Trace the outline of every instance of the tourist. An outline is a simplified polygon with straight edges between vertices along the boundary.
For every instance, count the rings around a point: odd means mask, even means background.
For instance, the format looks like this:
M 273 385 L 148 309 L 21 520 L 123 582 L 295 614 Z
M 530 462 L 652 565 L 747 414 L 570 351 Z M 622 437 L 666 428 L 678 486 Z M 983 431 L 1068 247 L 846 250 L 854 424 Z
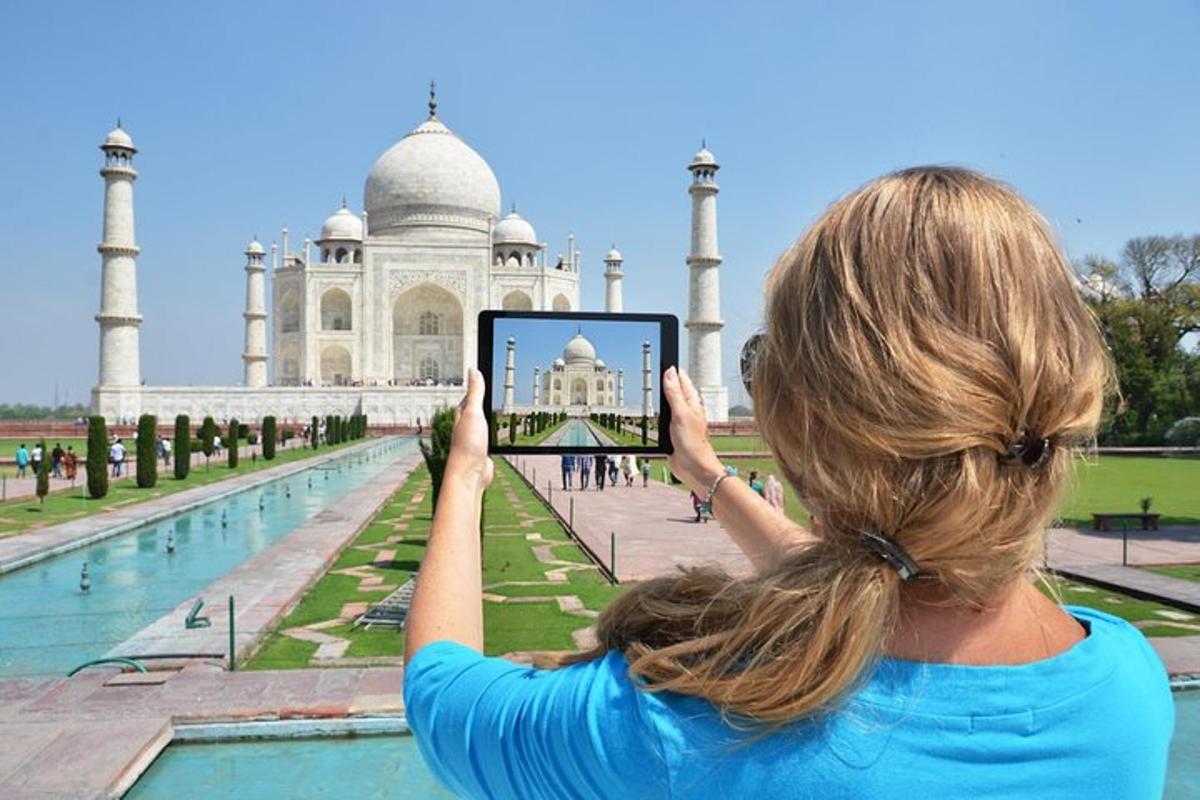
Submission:
M 608 481 L 609 486 L 616 487 L 619 474 L 619 457 L 616 457 L 607 459 Z
M 61 448 L 61 443 L 56 442 L 54 449 L 51 452 L 51 477 L 62 478 L 62 462 L 65 451 Z
M 63 462 L 65 470 L 65 477 L 73 483 L 77 477 L 77 454 L 73 451 L 73 446 L 69 445 L 63 458 Z
M 164 468 L 169 467 L 172 454 L 172 443 L 170 439 L 166 437 L 160 437 L 160 447 Z
M 122 474 L 122 469 L 125 458 L 125 449 L 121 439 L 116 438 L 109 450 L 109 460 L 112 466 L 111 473 L 111 477 L 120 477 Z
M 32 473 L 35 478 L 40 474 L 41 466 L 44 456 L 44 448 L 40 441 L 34 445 L 31 455 L 30 462 L 32 469 Z
M 586 454 L 578 456 L 579 480 L 579 485 L 581 490 L 586 490 L 588 487 L 591 471 L 593 467 L 593 456 Z
M 213 454 L 219 456 L 221 452 L 222 444 L 222 440 L 221 435 L 217 434 L 213 436 L 213 442 L 212 446 Z
M 1107 349 L 1051 227 L 1027 202 L 1005 186 L 965 169 L 930 166 L 882 177 L 829 207 L 801 240 L 782 255 L 766 280 L 762 331 L 744 372 L 760 432 L 815 521 L 811 529 L 786 523 L 745 482 L 728 479 L 709 441 L 703 400 L 688 376 L 667 368 L 661 386 L 671 410 L 671 470 L 705 500 L 753 567 L 746 575 L 701 565 L 639 581 L 624 590 L 595 620 L 594 645 L 554 672 L 483 655 L 483 593 L 461 577 L 479 573 L 481 496 L 491 479 L 482 375 L 475 371 L 459 417 L 421 572 L 406 622 L 404 714 L 433 773 L 463 797 L 864 797 L 1107 798 L 1161 798 L 1175 713 L 1166 671 L 1147 638 L 1129 622 L 1099 611 L 1057 604 L 1039 591 L 1032 575 L 1078 449 L 1095 436 L 1113 371 Z
M 26 477 L 26 473 L 30 460 L 30 454 L 23 442 L 16 451 L 15 458 L 17 469 L 17 477 L 22 478 Z
M 607 457 L 604 453 L 600 453 L 595 456 L 595 482 L 596 490 L 603 491 L 605 483 L 605 479 L 607 474 Z
M 573 487 L 573 480 L 575 468 L 575 456 L 568 454 L 563 454 L 560 459 L 560 463 L 562 479 L 562 487 L 564 491 L 570 491 Z
M 630 454 L 626 454 L 621 457 L 620 471 L 624 478 L 625 486 L 629 487 L 633 486 L 634 478 L 636 474 L 636 468 L 635 457 Z
M 766 479 L 764 486 L 763 497 L 776 511 L 783 512 L 785 503 L 785 498 L 783 485 L 773 474 L 769 474 Z
M 651 473 L 651 466 L 650 459 L 644 456 L 641 462 L 641 474 L 643 482 L 643 488 L 649 487 L 648 485 Z
M 758 479 L 758 470 L 751 470 L 748 475 L 747 482 L 751 489 L 755 491 L 759 496 L 763 496 L 764 492 L 764 483 Z

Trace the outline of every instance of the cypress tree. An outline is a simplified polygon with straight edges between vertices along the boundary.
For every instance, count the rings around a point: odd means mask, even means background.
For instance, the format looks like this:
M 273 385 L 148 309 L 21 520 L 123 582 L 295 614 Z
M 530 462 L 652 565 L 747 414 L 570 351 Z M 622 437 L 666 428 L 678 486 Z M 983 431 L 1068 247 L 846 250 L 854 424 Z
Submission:
M 198 432 L 202 447 L 202 451 L 206 459 L 206 471 L 209 467 L 209 461 L 214 451 L 214 441 L 217 434 L 217 427 L 215 422 L 211 416 L 206 416 L 204 419 Z
M 641 441 L 644 446 L 648 444 L 648 418 L 646 415 L 642 415 L 640 422 Z
M 40 445 L 43 456 L 39 464 L 39 468 L 36 477 L 36 484 L 35 488 L 36 494 L 39 499 L 39 508 L 43 508 L 45 496 L 49 493 L 49 483 L 50 467 L 51 457 L 43 439 Z
M 188 415 L 177 415 L 175 423 L 174 446 L 175 455 L 174 468 L 174 476 L 176 480 L 183 480 L 187 478 L 190 468 L 191 447 L 190 422 Z
M 497 443 L 498 434 L 497 433 L 498 421 L 496 416 L 494 413 L 489 415 L 489 444 L 490 448 L 494 449 Z
M 137 452 L 136 481 L 139 488 L 153 488 L 157 481 L 157 423 L 155 415 L 144 414 L 139 417 L 136 452 Z
M 516 443 L 517 432 L 516 428 L 517 424 L 517 419 L 516 414 L 510 414 L 508 432 L 509 444 L 512 445 Z
M 89 496 L 95 499 L 106 497 L 108 490 L 108 438 L 104 416 L 93 416 L 89 418 L 88 445 L 86 460 L 86 467 Z
M 419 446 L 430 474 L 433 496 L 432 502 L 434 510 L 436 509 L 450 447 L 453 425 L 453 410 L 448 408 L 443 408 L 435 413 L 430 421 L 430 439 L 428 444 L 423 440 L 419 441 Z
M 367 437 L 369 424 L 367 415 L 364 413 L 361 417 L 362 432 L 362 436 Z
M 310 431 L 311 445 L 313 450 L 317 450 L 319 446 L 319 421 L 318 417 L 314 415 L 311 420 Z
M 272 415 L 264 416 L 261 431 L 261 441 L 262 453 L 264 460 L 272 460 L 275 458 L 276 446 L 276 417 Z
M 229 421 L 229 439 L 227 452 L 228 454 L 228 466 L 232 469 L 238 467 L 238 458 L 239 438 L 238 439 L 239 428 L 238 420 L 234 418 Z

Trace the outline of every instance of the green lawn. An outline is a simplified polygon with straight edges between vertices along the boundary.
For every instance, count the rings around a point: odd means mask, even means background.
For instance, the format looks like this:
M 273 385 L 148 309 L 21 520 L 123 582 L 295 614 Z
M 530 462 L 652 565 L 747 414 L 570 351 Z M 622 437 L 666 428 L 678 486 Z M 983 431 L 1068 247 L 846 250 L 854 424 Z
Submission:
M 1168 576 L 1178 578 L 1200 582 L 1200 564 L 1183 564 L 1167 566 L 1162 566 L 1146 567 L 1146 569 Z
M 1038 587 L 1043 593 L 1060 603 L 1097 609 L 1129 621 L 1137 626 L 1147 637 L 1186 636 L 1200 634 L 1200 615 L 1190 615 L 1190 620 L 1171 620 L 1160 612 L 1175 614 L 1186 613 L 1167 605 L 1139 599 L 1117 592 L 1090 586 L 1062 578 L 1050 576 L 1039 582 Z
M 768 447 L 758 435 L 721 435 L 711 437 L 711 441 L 716 452 L 737 452 L 760 453 L 768 452 Z
M 75 451 L 81 455 L 86 452 L 86 438 L 56 438 L 52 436 L 37 436 L 39 437 L 13 438 L 0 438 L 0 456 L 6 463 L 0 474 L 11 476 L 15 476 L 15 467 L 11 464 L 20 445 L 24 444 L 30 452 L 39 441 L 45 441 L 47 451 L 52 450 L 56 444 L 60 444 L 65 451 L 69 447 L 73 447 Z
M 599 611 L 621 590 L 608 584 L 505 461 L 496 460 L 496 479 L 486 495 L 483 549 L 483 579 L 486 593 L 498 597 L 546 598 L 544 602 L 500 603 L 493 597 L 484 603 L 485 653 L 496 655 L 517 651 L 573 650 L 572 632 L 592 623 L 588 618 L 563 612 L 553 598 L 559 595 L 576 595 L 587 609 Z M 285 618 L 248 665 L 249 669 L 285 669 L 309 667 L 318 645 L 288 637 L 283 630 L 335 620 L 339 624 L 319 627 L 320 632 L 350 641 L 345 657 L 383 657 L 394 659 L 403 654 L 403 635 L 396 631 L 354 629 L 342 612 L 344 604 L 382 599 L 391 589 L 363 591 L 359 577 L 335 573 L 338 569 L 359 568 L 381 576 L 387 586 L 399 586 L 415 572 L 426 546 L 432 511 L 428 473 L 423 466 L 413 472 L 371 522 Z M 567 571 L 567 584 L 546 583 L 546 571 L 560 565 L 539 562 L 532 547 L 548 546 L 556 559 L 583 567 Z M 378 561 L 378 549 L 396 550 L 391 561 Z
M 0 538 L 20 533 L 35 528 L 64 522 L 100 513 L 124 509 L 131 505 L 239 475 L 333 451 L 348 444 L 343 444 L 314 451 L 301 447 L 278 451 L 274 461 L 242 457 L 237 468 L 230 470 L 225 455 L 213 458 L 210 465 L 193 465 L 187 479 L 180 481 L 175 479 L 171 468 L 163 469 L 160 462 L 158 482 L 153 488 L 140 489 L 132 479 L 110 482 L 108 495 L 100 499 L 86 497 L 86 473 L 82 459 L 79 466 L 79 478 L 75 488 L 61 488 L 66 482 L 55 479 L 51 480 L 52 494 L 48 495 L 42 507 L 36 498 L 0 502 Z
M 1200 524 L 1200 459 L 1178 458 L 1109 456 L 1077 463 L 1075 479 L 1063 508 L 1062 519 L 1066 524 L 1091 527 L 1093 512 L 1138 512 L 1140 499 L 1148 496 L 1154 498 L 1151 511 L 1162 514 L 1161 524 Z

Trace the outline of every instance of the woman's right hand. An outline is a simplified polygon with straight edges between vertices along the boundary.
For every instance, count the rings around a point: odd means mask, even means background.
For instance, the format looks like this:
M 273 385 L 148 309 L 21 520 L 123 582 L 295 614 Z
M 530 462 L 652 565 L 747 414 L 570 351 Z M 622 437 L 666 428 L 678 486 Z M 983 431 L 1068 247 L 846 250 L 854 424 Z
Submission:
M 670 435 L 673 452 L 667 459 L 672 472 L 703 498 L 723 468 L 708 438 L 708 425 L 701 397 L 689 377 L 672 366 L 663 375 L 663 391 L 671 410 Z

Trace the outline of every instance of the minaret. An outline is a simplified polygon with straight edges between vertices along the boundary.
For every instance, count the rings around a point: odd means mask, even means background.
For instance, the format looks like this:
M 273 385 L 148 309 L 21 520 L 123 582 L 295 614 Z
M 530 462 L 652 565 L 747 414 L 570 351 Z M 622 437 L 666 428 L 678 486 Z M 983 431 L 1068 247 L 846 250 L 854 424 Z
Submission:
M 687 168 L 692 174 L 692 183 L 689 190 L 692 200 L 691 249 L 687 261 L 690 273 L 689 290 L 689 313 L 685 326 L 688 330 L 688 373 L 702 396 L 708 421 L 726 421 L 728 417 L 728 393 L 722 382 L 720 331 L 724 325 L 720 315 L 719 267 L 722 261 L 718 251 L 716 201 L 719 188 L 714 179 L 719 167 L 713 155 L 702 142 L 702 147 Z
M 617 393 L 616 404 L 619 408 L 624 406 L 624 393 L 623 368 L 618 368 L 617 377 Z
M 510 336 L 506 342 L 506 358 L 504 392 L 502 410 L 506 413 L 510 413 L 514 403 L 515 355 L 516 339 Z
M 105 154 L 105 164 L 100 173 L 105 180 L 103 239 L 97 248 L 102 257 L 101 303 L 96 319 L 100 327 L 100 357 L 99 386 L 104 387 L 140 387 L 139 327 L 142 318 L 138 312 L 136 268 L 136 259 L 140 251 L 135 242 L 134 225 L 133 185 L 138 175 L 132 164 L 132 157 L 138 151 L 118 120 L 117 127 L 107 135 L 100 148 Z
M 643 380 L 642 393 L 642 414 L 648 417 L 653 417 L 653 403 L 651 379 L 651 344 L 648 340 L 643 342 L 642 349 L 642 376 Z
M 540 368 L 535 366 L 533 373 L 533 394 L 532 403 L 535 407 L 540 405 Z
M 242 357 L 244 364 L 244 383 L 246 387 L 259 388 L 267 386 L 267 367 L 265 285 L 265 266 L 263 258 L 265 252 L 263 246 L 255 239 L 246 247 L 246 293 L 244 317 L 245 323 L 245 345 Z
M 607 282 L 606 293 L 606 302 L 605 311 L 611 313 L 621 313 L 623 309 L 621 282 L 623 276 L 622 267 L 623 259 L 620 252 L 616 249 L 614 244 L 606 256 L 604 262 L 606 266 L 604 276 Z

